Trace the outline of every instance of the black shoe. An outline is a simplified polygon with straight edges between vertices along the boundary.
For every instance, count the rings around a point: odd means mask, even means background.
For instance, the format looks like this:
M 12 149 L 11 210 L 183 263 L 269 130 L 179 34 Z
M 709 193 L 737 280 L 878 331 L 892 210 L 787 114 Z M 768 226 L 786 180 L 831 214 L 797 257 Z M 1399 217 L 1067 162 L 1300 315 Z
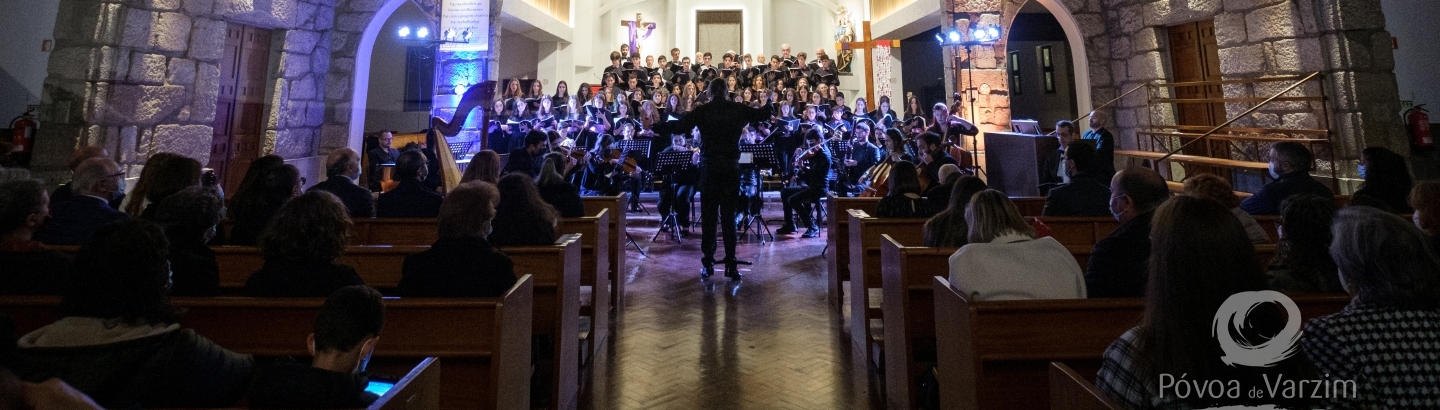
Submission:
M 710 277 L 715 273 L 714 265 L 706 265 L 703 266 L 700 274 L 702 279 Z
M 736 266 L 727 264 L 725 271 L 725 277 L 726 277 L 732 280 L 740 280 L 743 276 L 738 272 L 738 268 Z
M 814 238 L 819 236 L 819 230 L 816 228 L 808 228 L 801 237 L 804 238 Z
M 786 235 L 795 233 L 798 230 L 792 225 L 786 225 L 773 232 L 778 235 Z

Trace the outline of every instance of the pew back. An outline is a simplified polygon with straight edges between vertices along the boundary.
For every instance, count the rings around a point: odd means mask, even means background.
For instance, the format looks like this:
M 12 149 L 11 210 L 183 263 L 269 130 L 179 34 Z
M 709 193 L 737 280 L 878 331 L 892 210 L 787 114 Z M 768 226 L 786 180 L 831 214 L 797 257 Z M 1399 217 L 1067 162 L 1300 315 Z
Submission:
M 832 193 L 828 197 L 829 204 L 826 210 L 827 238 L 826 258 L 827 266 L 827 282 L 828 298 L 833 308 L 838 313 L 843 311 L 843 283 L 849 280 L 849 228 L 848 209 L 855 209 L 870 213 L 874 213 L 880 198 L 855 198 L 839 197 Z
M 876 218 L 861 210 L 851 209 L 846 211 L 849 222 L 849 259 L 851 303 L 851 335 L 853 343 L 868 360 L 875 360 L 872 349 L 880 334 L 871 330 L 871 319 L 881 319 L 884 313 L 871 306 L 870 295 L 871 289 L 881 289 L 880 255 L 881 235 L 889 235 L 899 240 L 917 244 L 923 241 L 923 218 Z
M 948 259 L 958 248 L 934 248 L 904 245 L 889 235 L 882 235 L 881 254 L 884 326 L 885 338 L 883 364 L 887 402 L 891 408 L 914 408 L 920 393 L 916 387 L 935 362 L 935 328 L 933 295 L 931 278 L 937 276 L 948 277 Z
M 540 359 L 536 371 L 549 379 L 553 388 L 550 403 L 552 408 L 575 408 L 578 391 L 579 320 L 581 253 L 581 235 L 567 234 L 562 236 L 551 246 L 503 247 L 504 252 L 512 258 L 516 275 L 530 275 L 534 277 L 535 298 L 533 328 L 536 336 L 553 348 L 545 352 L 536 352 Z
M 609 233 L 609 213 L 614 211 L 606 208 L 594 215 L 576 218 L 562 218 L 556 233 L 563 234 L 579 234 L 581 238 L 581 287 L 590 290 L 581 289 L 581 316 L 590 318 L 589 333 L 582 335 L 586 341 L 581 348 L 585 353 L 580 360 L 582 363 L 597 353 L 607 339 L 609 330 L 610 302 L 609 260 L 611 243 Z
M 1080 375 L 1064 363 L 1056 362 L 1050 362 L 1049 377 L 1050 410 L 1122 410 L 1122 407 L 1097 388 L 1088 378 Z
M 609 232 L 610 253 L 609 258 L 610 267 L 608 273 L 611 286 L 610 299 L 610 305 L 619 313 L 624 305 L 625 286 L 628 273 L 626 265 L 626 248 L 628 236 L 627 228 L 626 203 L 628 199 L 628 193 L 622 193 L 616 196 L 603 196 L 581 197 L 586 215 L 596 215 L 603 209 L 609 209 L 609 224 L 607 228 Z

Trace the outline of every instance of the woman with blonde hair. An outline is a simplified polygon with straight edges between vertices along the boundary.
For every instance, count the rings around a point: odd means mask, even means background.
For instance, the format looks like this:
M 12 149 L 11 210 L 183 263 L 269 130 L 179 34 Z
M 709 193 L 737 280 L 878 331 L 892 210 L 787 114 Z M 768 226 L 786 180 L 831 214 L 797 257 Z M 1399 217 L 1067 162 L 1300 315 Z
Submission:
M 473 181 L 481 181 L 488 182 L 492 184 L 498 182 L 500 176 L 501 164 L 499 156 L 496 151 L 490 149 L 486 149 L 476 153 L 472 159 L 461 179 L 461 183 Z
M 1075 259 L 1063 245 L 1051 237 L 1037 238 L 1034 230 L 1021 215 L 1017 207 L 1001 191 L 985 190 L 974 195 L 965 211 L 965 219 L 969 229 L 968 243 L 950 256 L 950 283 L 963 295 L 972 301 L 987 300 L 1074 299 L 1086 298 L 1084 274 Z

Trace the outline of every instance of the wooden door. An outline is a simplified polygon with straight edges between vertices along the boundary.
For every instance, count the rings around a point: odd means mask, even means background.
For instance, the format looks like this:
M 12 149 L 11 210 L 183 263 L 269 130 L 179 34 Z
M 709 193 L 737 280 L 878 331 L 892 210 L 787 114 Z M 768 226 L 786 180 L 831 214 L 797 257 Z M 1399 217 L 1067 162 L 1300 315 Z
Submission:
M 1222 80 L 1213 18 L 1169 27 L 1168 32 L 1173 76 L 1172 81 L 1179 83 L 1188 82 L 1217 81 Z M 1201 126 L 1205 130 L 1183 129 L 1184 132 L 1201 133 L 1214 126 L 1224 123 L 1227 119 L 1223 103 L 1180 103 L 1176 105 L 1176 125 Z M 1222 85 L 1198 85 L 1194 86 L 1175 87 L 1175 98 L 1185 99 L 1198 98 L 1224 98 Z M 1217 139 L 1189 146 L 1183 150 L 1184 154 L 1201 156 L 1224 157 L 1228 156 L 1225 143 Z M 1227 175 L 1227 170 L 1209 167 L 1186 167 L 1193 172 L 1215 173 L 1223 176 Z M 1194 138 L 1181 138 L 1181 143 L 1190 143 Z
M 264 133 L 265 115 L 265 93 L 268 76 L 271 31 L 232 23 L 228 25 L 225 47 L 221 62 L 221 74 L 212 142 L 210 167 L 215 169 L 217 177 L 222 181 L 227 192 L 233 193 L 238 186 L 251 162 L 258 157 Z

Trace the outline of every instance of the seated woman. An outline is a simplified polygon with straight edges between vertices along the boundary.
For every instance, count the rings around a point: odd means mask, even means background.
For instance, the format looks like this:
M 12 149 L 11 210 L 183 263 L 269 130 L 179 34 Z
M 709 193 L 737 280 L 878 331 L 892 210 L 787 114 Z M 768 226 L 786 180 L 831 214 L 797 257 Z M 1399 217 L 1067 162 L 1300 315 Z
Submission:
M 24 381 L 39 382 L 55 376 L 76 388 L 107 408 L 174 408 L 225 407 L 233 405 L 245 391 L 253 372 L 254 358 L 226 350 L 189 329 L 180 327 L 178 311 L 169 304 L 167 242 L 159 226 L 149 221 L 133 220 L 104 226 L 78 251 L 73 281 L 69 281 L 57 313 L 62 318 L 19 338 L 15 371 Z
M 570 159 L 565 155 L 557 152 L 553 152 L 546 155 L 537 182 L 537 189 L 542 199 L 547 203 L 555 207 L 561 217 L 569 218 L 585 216 L 583 201 L 578 187 L 568 182 L 561 174 Z
M 1404 157 L 1384 147 L 1369 147 L 1362 151 L 1359 167 L 1360 177 L 1365 180 L 1352 195 L 1350 205 L 1360 205 L 1371 206 L 1389 212 L 1400 214 L 1410 213 L 1412 209 L 1407 202 L 1407 196 L 1412 189 L 1413 181 Z
M 1328 380 L 1352 380 L 1358 395 L 1344 398 L 1336 397 L 1326 404 L 1333 408 L 1433 408 L 1440 398 L 1440 361 L 1435 354 L 1440 345 L 1440 275 L 1440 259 L 1428 246 L 1426 237 L 1399 217 L 1368 207 L 1345 207 L 1336 214 L 1331 252 L 1347 291 L 1353 295 L 1351 303 L 1340 312 L 1309 320 L 1304 327 L 1301 346 L 1319 374 L 1328 375 Z
M 229 215 L 233 225 L 226 244 L 237 246 L 256 246 L 260 235 L 270 223 L 272 218 L 286 202 L 300 194 L 302 184 L 298 169 L 292 165 L 284 164 L 280 156 L 268 155 L 258 159 L 252 163 L 245 177 L 230 200 Z
M 970 200 L 974 194 L 987 189 L 985 183 L 977 177 L 970 175 L 960 177 L 952 186 L 948 207 L 929 219 L 924 226 L 924 246 L 931 247 L 959 247 L 966 245 L 969 228 L 965 220 L 965 211 Z
M 220 292 L 219 269 L 215 253 L 207 244 L 213 238 L 224 211 L 223 199 L 215 187 L 194 186 L 170 195 L 159 202 L 148 207 L 146 213 L 152 215 L 152 220 L 162 225 L 170 242 L 169 255 L 172 278 L 171 294 L 177 296 L 216 296 Z
M 486 238 L 492 231 L 492 222 L 496 214 L 495 206 L 501 197 L 495 186 L 481 181 L 473 181 L 460 185 L 448 194 L 441 207 L 438 223 L 440 237 L 429 250 L 406 257 L 397 291 L 401 297 L 495 297 L 501 295 L 517 281 L 510 258 L 492 246 Z
M 1241 224 L 1224 205 L 1209 199 L 1181 195 L 1170 199 L 1159 207 L 1154 216 L 1150 239 L 1152 249 L 1143 318 L 1140 324 L 1121 335 L 1104 353 L 1096 387 L 1126 409 L 1201 408 L 1235 405 L 1278 404 L 1287 409 L 1306 404 L 1268 396 L 1253 399 L 1247 394 L 1199 396 L 1191 393 L 1181 398 L 1174 389 L 1161 390 L 1160 379 L 1166 374 L 1178 379 L 1207 381 L 1218 380 L 1228 386 L 1234 381 L 1244 393 L 1253 388 L 1264 389 L 1266 379 L 1309 380 L 1316 376 L 1306 371 L 1303 356 L 1292 356 L 1266 367 L 1235 365 L 1221 360 L 1226 355 L 1214 335 L 1216 313 L 1224 302 L 1237 293 L 1267 291 L 1264 275 L 1254 260 L 1254 248 Z M 1285 325 L 1284 313 L 1276 303 L 1262 303 L 1245 313 L 1246 328 L 1240 336 L 1252 341 L 1278 335 Z
M 1337 269 L 1329 251 L 1332 238 L 1331 226 L 1335 211 L 1333 198 L 1324 198 L 1312 195 L 1295 195 L 1282 201 L 1280 219 L 1276 222 L 1280 239 L 1276 247 L 1277 254 L 1270 263 L 1267 273 L 1271 289 L 1289 294 L 1302 293 L 1338 293 L 1344 291 L 1337 276 Z
M 950 282 L 964 295 L 971 300 L 1084 299 L 1086 294 L 1083 273 L 1075 259 L 1063 245 L 1052 237 L 1036 238 L 1034 230 L 1021 215 L 1017 207 L 1001 191 L 985 190 L 974 195 L 965 212 L 965 220 L 969 227 L 968 243 L 950 256 Z
M 1239 207 L 1240 199 L 1234 192 L 1232 186 L 1225 179 L 1213 174 L 1198 174 L 1187 178 L 1184 184 L 1184 194 L 1214 200 L 1230 208 L 1233 215 L 1242 223 L 1250 240 L 1256 244 L 1267 244 L 1271 241 L 1265 231 L 1252 216 Z
M 876 210 L 876 217 L 883 218 L 908 218 L 929 217 L 935 213 L 930 207 L 929 203 L 921 196 L 922 192 L 917 170 L 914 164 L 906 161 L 899 161 L 892 165 L 889 175 L 889 190 L 886 196 L 877 203 Z
M 0 183 L 0 266 L 4 266 L 4 273 L 0 273 L 0 295 L 51 295 L 59 293 L 59 286 L 70 269 L 71 259 L 58 251 L 48 249 L 41 243 L 32 238 L 49 217 L 49 197 L 42 182 L 30 178 Z
M 142 172 L 142 176 L 135 186 L 138 190 L 142 185 L 146 187 L 143 196 L 135 195 L 134 201 L 143 200 L 143 202 L 130 202 L 130 208 L 125 210 L 132 215 L 141 217 L 153 214 L 152 206 L 169 196 L 188 187 L 201 185 L 202 165 L 195 159 L 179 155 L 171 154 L 161 161 L 154 165 L 155 173 Z M 147 175 L 151 177 L 149 181 L 144 181 Z
M 544 202 L 529 175 L 512 173 L 501 178 L 497 186 L 500 196 L 493 223 L 494 229 L 488 238 L 492 245 L 499 247 L 516 246 L 537 246 L 553 244 L 556 238 L 555 229 L 558 223 L 558 214 L 554 207 Z
M 498 182 L 499 177 L 501 170 L 501 162 L 497 151 L 486 149 L 476 153 L 467 167 L 461 179 L 461 183 L 473 181 L 483 181 L 493 185 Z
M 363 281 L 351 266 L 335 263 L 336 259 L 346 251 L 351 223 L 347 208 L 332 194 L 322 191 L 313 191 L 295 198 L 280 209 L 270 226 L 261 237 L 259 246 L 265 258 L 263 266 L 248 278 L 245 289 L 246 296 L 265 297 L 327 297 L 340 288 L 353 285 L 364 285 Z

